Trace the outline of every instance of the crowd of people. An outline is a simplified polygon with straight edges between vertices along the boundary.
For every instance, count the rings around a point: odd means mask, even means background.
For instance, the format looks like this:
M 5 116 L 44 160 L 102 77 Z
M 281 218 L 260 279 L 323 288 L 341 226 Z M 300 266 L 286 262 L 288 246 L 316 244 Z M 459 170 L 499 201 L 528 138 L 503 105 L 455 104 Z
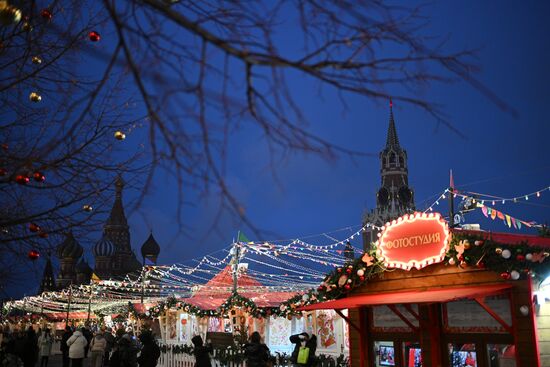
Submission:
M 151 331 L 145 330 L 136 338 L 132 329 L 118 329 L 113 335 L 113 329 L 102 327 L 94 333 L 86 326 L 79 328 L 66 327 L 60 341 L 60 350 L 62 355 L 63 367 L 82 367 L 85 359 L 89 358 L 88 367 L 156 367 L 160 354 L 160 350 Z M 48 367 L 49 358 L 52 353 L 52 347 L 54 343 L 54 337 L 50 329 L 46 328 L 37 332 L 31 326 L 27 330 L 16 332 L 3 332 L 0 353 L 0 367 L 9 366 L 37 367 L 39 362 L 41 367 Z
M 156 367 L 160 354 L 160 350 L 151 331 L 143 330 L 137 339 L 131 328 L 126 329 L 120 328 L 114 334 L 111 328 L 102 327 L 94 333 L 86 326 L 74 329 L 67 325 L 60 341 L 60 350 L 62 355 L 63 367 L 82 367 L 84 359 L 91 358 L 88 367 Z M 37 332 L 30 326 L 26 331 L 3 334 L 0 351 L 0 367 L 11 366 L 36 367 L 39 362 L 41 367 L 48 367 L 49 358 L 52 353 L 54 338 L 50 329 L 46 328 Z M 290 336 L 290 342 L 295 345 L 290 359 L 295 367 L 311 367 L 316 365 L 316 359 L 315 355 L 317 343 L 316 336 L 303 333 Z M 274 360 L 268 347 L 261 340 L 259 332 L 253 332 L 247 343 L 242 345 L 247 367 L 271 367 Z M 201 336 L 194 336 L 192 340 L 195 359 L 195 367 L 210 367 L 213 348 L 209 343 L 204 343 Z
M 290 359 L 294 367 L 311 367 L 316 366 L 317 360 L 315 356 L 317 345 L 317 339 L 315 335 L 310 335 L 306 332 L 290 336 L 290 341 L 294 346 Z M 256 331 L 251 334 L 247 343 L 243 345 L 244 355 L 247 367 L 271 367 L 274 361 L 274 357 L 270 355 L 270 351 L 266 344 L 262 343 L 260 334 Z M 194 347 L 195 367 L 211 367 L 211 362 L 210 356 L 214 348 L 208 343 L 204 344 L 202 337 L 197 335 L 192 338 L 192 342 Z

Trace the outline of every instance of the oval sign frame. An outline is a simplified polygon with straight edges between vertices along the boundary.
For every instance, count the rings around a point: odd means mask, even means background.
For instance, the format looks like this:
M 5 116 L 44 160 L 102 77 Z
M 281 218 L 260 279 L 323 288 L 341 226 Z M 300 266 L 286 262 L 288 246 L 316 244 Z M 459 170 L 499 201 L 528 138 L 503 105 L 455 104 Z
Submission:
M 405 270 L 409 270 L 415 268 L 419 270 L 429 265 L 443 261 L 448 250 L 451 236 L 447 223 L 439 213 L 421 213 L 417 212 L 412 214 L 407 214 L 381 227 L 381 232 L 377 234 L 379 238 L 375 244 L 377 251 L 377 256 L 387 268 L 396 268 Z

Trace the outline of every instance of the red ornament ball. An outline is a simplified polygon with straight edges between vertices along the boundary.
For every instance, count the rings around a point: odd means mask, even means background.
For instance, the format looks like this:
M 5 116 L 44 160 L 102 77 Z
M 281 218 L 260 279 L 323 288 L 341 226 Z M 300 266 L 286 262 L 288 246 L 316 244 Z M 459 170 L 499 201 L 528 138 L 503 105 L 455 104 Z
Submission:
M 348 284 L 347 283 L 344 287 L 345 290 L 350 290 L 351 288 L 352 287 Z
M 39 235 L 40 238 L 46 238 L 48 237 L 48 233 L 44 232 L 40 232 Z
M 318 291 L 322 291 L 326 288 L 322 285 L 318 287 Z
M 30 180 L 28 176 L 24 174 L 20 174 L 16 176 L 15 179 L 16 182 L 21 185 L 25 185 L 29 183 Z
M 500 274 L 501 278 L 506 279 L 504 280 L 509 280 L 511 278 L 511 274 L 507 272 L 504 272 Z
M 90 33 L 89 31 L 89 37 L 90 41 L 94 42 L 98 42 L 101 38 L 100 34 L 99 33 L 95 31 L 91 31 Z
M 32 232 L 39 232 L 40 230 L 40 226 L 35 223 L 30 223 L 29 226 L 29 230 Z
M 349 274 L 353 273 L 352 272 L 352 269 L 348 268 L 347 270 L 346 268 L 346 273 Z
M 53 15 L 51 11 L 49 9 L 45 8 L 46 9 L 42 9 L 40 14 L 42 18 L 48 21 L 52 19 Z
M 486 267 L 486 266 L 485 262 L 481 261 L 477 263 L 477 267 L 480 269 L 485 269 Z
M 525 256 L 522 254 L 518 254 L 516 257 L 517 260 L 521 262 L 524 261 L 525 261 Z
M 362 283 L 365 279 L 365 277 L 364 276 L 360 276 L 359 278 Z
M 33 261 L 38 259 L 40 256 L 39 252 L 36 250 L 30 250 L 28 253 L 28 258 Z
M 45 180 L 45 176 L 42 172 L 38 171 L 37 171 L 33 173 L 33 177 L 36 182 L 44 182 Z

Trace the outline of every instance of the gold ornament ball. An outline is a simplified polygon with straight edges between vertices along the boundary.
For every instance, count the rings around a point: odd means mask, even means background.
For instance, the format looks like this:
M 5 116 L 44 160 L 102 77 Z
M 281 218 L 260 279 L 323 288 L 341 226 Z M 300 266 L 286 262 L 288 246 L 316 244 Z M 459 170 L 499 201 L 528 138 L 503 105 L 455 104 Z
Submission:
M 125 139 L 126 137 L 126 135 L 121 131 L 116 131 L 114 134 L 114 136 L 116 139 L 121 141 Z
M 23 31 L 27 32 L 31 32 L 33 29 L 32 25 L 28 22 L 24 22 L 22 27 Z
M 503 252 L 502 248 L 496 248 L 495 251 L 497 254 L 502 254 L 502 250 Z
M 33 58 L 32 56 L 32 63 L 38 65 L 42 63 L 42 59 L 38 56 L 34 56 Z
M 7 1 L 0 1 L 0 24 L 7 26 L 12 24 L 16 24 L 20 22 L 22 15 L 21 11 L 14 6 L 8 5 Z
M 471 246 L 469 242 L 467 240 L 464 244 L 464 249 L 466 250 L 470 249 Z
M 36 103 L 40 102 L 42 98 L 41 97 L 38 93 L 34 92 L 31 92 L 29 96 L 30 101 Z

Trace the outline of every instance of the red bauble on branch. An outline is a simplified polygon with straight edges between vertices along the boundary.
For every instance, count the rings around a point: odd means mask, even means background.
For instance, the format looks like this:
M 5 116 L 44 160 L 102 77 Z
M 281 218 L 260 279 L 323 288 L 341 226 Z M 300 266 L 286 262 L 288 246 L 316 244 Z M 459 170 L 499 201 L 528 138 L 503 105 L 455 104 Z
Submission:
M 101 38 L 100 34 L 99 33 L 95 31 L 91 31 L 90 33 L 89 31 L 89 37 L 90 41 L 94 42 L 98 42 Z
M 36 250 L 33 249 L 28 252 L 28 258 L 33 261 L 37 260 L 40 256 L 40 253 Z
M 29 226 L 29 230 L 32 232 L 39 232 L 40 230 L 40 226 L 35 223 L 30 223 Z
M 42 9 L 40 13 L 41 17 L 46 20 L 49 21 L 52 19 L 53 15 L 51 11 L 49 9 L 45 8 L 46 9 Z
M 36 182 L 44 182 L 45 180 L 45 176 L 42 172 L 38 171 L 36 171 L 33 173 L 33 177 Z
M 30 180 L 30 178 L 25 174 L 18 174 L 20 175 L 16 175 L 15 180 L 18 184 L 23 185 L 27 185 Z

